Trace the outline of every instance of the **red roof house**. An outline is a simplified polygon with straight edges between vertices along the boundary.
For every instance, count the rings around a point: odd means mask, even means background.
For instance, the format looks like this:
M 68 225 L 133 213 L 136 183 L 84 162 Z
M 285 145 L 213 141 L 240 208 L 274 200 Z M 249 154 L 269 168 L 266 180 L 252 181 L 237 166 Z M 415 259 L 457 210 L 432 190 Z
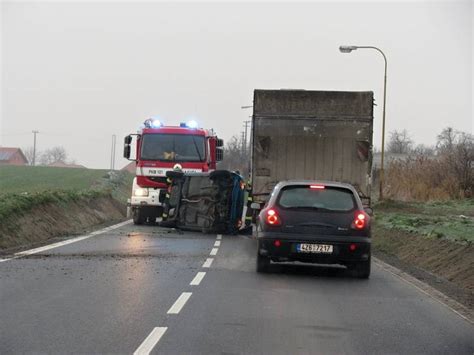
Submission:
M 23 153 L 20 148 L 19 148 L 0 147 L 0 165 L 28 165 L 28 161 L 27 159 Z

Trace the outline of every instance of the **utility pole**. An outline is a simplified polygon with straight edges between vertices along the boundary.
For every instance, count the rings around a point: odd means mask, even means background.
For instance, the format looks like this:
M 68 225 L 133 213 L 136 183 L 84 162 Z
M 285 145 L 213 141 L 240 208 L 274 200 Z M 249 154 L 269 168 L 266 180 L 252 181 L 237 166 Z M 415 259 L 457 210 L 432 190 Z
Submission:
M 115 170 L 115 157 L 116 139 L 116 135 L 114 134 L 113 133 L 112 138 L 111 152 L 110 169 L 111 171 Z
M 242 144 L 241 151 L 242 157 L 245 153 L 245 133 L 243 130 L 241 133 L 241 140 Z
M 251 121 L 249 120 L 245 120 L 247 121 L 244 121 L 245 132 L 244 139 L 244 145 L 245 149 L 244 152 L 246 153 L 248 150 L 248 137 L 247 130 L 250 125 Z
M 36 136 L 39 132 L 38 130 L 34 130 L 31 132 L 35 135 L 34 136 L 33 153 L 32 166 L 35 166 L 36 156 Z

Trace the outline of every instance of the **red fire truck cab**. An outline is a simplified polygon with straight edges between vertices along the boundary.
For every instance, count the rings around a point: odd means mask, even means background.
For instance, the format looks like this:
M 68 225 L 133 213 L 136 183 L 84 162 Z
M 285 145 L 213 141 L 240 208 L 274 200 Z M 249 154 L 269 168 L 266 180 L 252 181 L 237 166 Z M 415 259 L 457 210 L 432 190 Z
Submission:
M 132 196 L 129 203 L 134 223 L 139 224 L 147 222 L 155 222 L 156 218 L 161 216 L 163 208 L 161 201 L 166 193 L 167 183 L 166 172 L 172 170 L 180 170 L 184 172 L 208 172 L 216 169 L 216 162 L 221 161 L 223 157 L 223 141 L 217 137 L 212 129 L 208 130 L 199 128 L 196 122 L 192 121 L 175 126 L 165 126 L 159 120 L 147 119 L 137 134 L 130 134 L 124 138 L 124 157 L 136 162 L 136 175 L 133 181 Z M 136 159 L 130 159 L 131 151 L 131 145 L 134 135 L 136 139 Z

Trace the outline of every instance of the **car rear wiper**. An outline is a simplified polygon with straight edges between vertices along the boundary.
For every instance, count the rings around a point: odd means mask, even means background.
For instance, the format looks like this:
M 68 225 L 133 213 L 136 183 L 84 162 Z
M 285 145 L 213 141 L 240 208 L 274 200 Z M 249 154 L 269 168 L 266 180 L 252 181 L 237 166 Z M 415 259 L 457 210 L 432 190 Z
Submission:
M 287 207 L 287 209 L 303 209 L 317 211 L 332 211 L 332 210 L 325 208 L 321 207 L 307 206 L 295 206 L 291 207 Z
M 305 222 L 303 223 L 298 224 L 295 226 L 304 226 L 319 227 L 332 228 L 336 228 L 336 226 L 331 224 L 322 223 L 314 222 Z

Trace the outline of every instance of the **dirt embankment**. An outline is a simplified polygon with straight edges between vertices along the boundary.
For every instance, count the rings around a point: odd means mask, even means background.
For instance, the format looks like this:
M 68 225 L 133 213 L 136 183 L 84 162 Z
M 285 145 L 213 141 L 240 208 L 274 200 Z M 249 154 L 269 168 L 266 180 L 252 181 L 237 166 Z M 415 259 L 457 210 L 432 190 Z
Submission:
M 47 203 L 33 208 L 25 214 L 19 215 L 11 215 L 0 223 L 0 251 L 8 249 L 12 249 L 31 246 L 39 244 L 53 238 L 85 233 L 93 227 L 106 223 L 108 224 L 124 220 L 126 212 L 126 206 L 111 196 L 102 196 L 94 198 L 85 198 L 74 201 L 55 203 Z
M 398 230 L 392 230 L 376 225 L 373 231 L 373 246 L 376 256 L 410 273 L 416 277 L 430 284 L 444 293 L 469 307 L 474 309 L 474 245 L 470 243 L 459 243 L 444 239 L 432 238 Z

